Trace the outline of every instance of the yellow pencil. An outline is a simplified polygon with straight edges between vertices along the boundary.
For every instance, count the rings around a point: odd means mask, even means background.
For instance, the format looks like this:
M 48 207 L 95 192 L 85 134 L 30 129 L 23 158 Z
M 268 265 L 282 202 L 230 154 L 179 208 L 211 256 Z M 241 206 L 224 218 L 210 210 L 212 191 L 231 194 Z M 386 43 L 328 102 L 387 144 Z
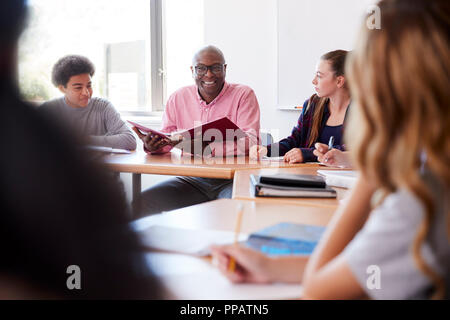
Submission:
M 239 236 L 242 218 L 243 212 L 243 204 L 241 203 L 239 203 L 238 209 L 238 213 L 236 221 L 234 239 L 234 245 L 237 245 Z M 228 269 L 229 272 L 234 272 L 236 267 L 236 263 L 233 257 L 232 256 L 229 262 Z

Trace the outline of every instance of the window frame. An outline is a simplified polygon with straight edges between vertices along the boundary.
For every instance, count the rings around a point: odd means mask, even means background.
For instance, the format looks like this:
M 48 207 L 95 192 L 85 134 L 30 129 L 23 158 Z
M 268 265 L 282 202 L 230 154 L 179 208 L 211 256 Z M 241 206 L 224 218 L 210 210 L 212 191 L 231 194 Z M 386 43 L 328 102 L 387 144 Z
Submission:
M 150 29 L 150 41 L 146 44 L 145 49 L 149 50 L 150 66 L 149 70 L 150 74 L 148 79 L 150 83 L 147 87 L 149 94 L 150 101 L 148 101 L 145 109 L 139 110 L 118 110 L 121 114 L 127 117 L 157 117 L 161 118 L 165 108 L 165 103 L 167 87 L 166 82 L 166 66 L 165 57 L 166 53 L 165 42 L 165 5 L 164 0 L 149 0 L 150 4 L 150 22 L 148 26 Z M 107 84 L 108 82 L 108 72 L 106 67 L 105 72 L 105 85 L 104 89 L 109 100 Z M 18 63 L 16 70 L 16 80 L 19 86 L 19 69 L 20 63 Z M 104 53 L 105 64 L 108 60 L 107 48 Z M 29 102 L 37 104 L 31 100 Z
M 151 79 L 151 109 L 151 113 L 161 112 L 164 111 L 165 91 L 166 84 L 165 81 L 165 59 L 164 36 L 164 15 L 163 0 L 150 0 L 150 41 L 151 49 L 150 47 Z M 138 112 L 141 114 L 147 112 Z
M 150 0 L 150 74 L 150 91 L 151 101 L 150 106 L 151 110 L 147 111 L 120 111 L 121 115 L 127 118 L 132 117 L 146 117 L 151 116 L 160 118 L 163 114 L 165 107 L 166 78 L 164 36 L 164 11 L 165 13 L 163 0 Z

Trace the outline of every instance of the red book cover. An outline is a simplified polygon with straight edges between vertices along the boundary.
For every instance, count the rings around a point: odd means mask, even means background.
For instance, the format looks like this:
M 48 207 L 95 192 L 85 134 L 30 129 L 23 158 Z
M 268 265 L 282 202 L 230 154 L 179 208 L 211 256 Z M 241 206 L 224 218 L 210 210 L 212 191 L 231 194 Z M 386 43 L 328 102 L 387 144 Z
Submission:
M 170 135 L 165 133 L 160 132 L 156 130 L 151 129 L 137 123 L 127 120 L 130 124 L 137 128 L 144 133 L 151 133 L 151 134 L 160 136 L 164 138 L 170 138 Z
M 240 128 L 227 117 L 222 118 L 218 119 L 187 130 L 176 133 L 184 136 L 191 137 L 191 139 L 206 135 L 207 133 L 206 141 L 218 141 L 237 140 L 247 136 Z
M 218 119 L 187 130 L 183 130 L 179 132 L 173 133 L 173 135 L 180 135 L 186 138 L 194 139 L 204 135 L 206 132 L 207 136 L 207 141 L 218 141 L 237 140 L 247 136 L 245 132 L 244 132 L 235 124 L 227 117 L 222 118 Z M 134 122 L 128 120 L 128 122 L 140 130 L 145 133 L 149 133 L 160 136 L 163 138 L 170 138 L 170 134 L 163 133 L 146 127 Z

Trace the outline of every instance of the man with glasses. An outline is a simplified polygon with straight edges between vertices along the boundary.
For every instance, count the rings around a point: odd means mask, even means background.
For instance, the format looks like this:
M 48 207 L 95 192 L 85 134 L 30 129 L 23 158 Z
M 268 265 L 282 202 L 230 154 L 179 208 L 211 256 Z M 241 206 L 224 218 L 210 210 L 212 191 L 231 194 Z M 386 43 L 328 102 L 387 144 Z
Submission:
M 215 142 L 203 145 L 202 155 L 208 152 L 204 150 L 209 148 L 213 156 L 231 156 L 248 154 L 249 146 L 257 143 L 260 126 L 260 114 L 258 101 L 252 89 L 244 85 L 227 83 L 225 79 L 227 67 L 223 53 L 217 47 L 207 46 L 198 51 L 194 56 L 191 71 L 196 84 L 179 89 L 169 97 L 163 117 L 163 127 L 161 131 L 169 133 L 191 128 L 195 126 L 216 120 L 226 116 L 248 135 L 241 141 Z M 142 215 L 146 215 L 188 206 L 220 198 L 231 198 L 232 186 L 232 179 L 217 179 L 190 177 L 176 177 L 145 190 L 142 194 Z M 133 128 L 144 143 L 144 149 L 150 153 L 164 153 L 170 150 L 169 142 L 156 136 L 144 135 L 135 128 Z

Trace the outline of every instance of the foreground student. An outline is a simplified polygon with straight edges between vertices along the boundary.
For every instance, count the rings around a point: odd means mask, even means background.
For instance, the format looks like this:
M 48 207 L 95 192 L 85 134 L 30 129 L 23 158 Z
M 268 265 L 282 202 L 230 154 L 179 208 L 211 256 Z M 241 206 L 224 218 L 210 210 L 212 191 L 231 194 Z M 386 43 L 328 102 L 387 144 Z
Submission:
M 444 0 L 428 1 L 386 0 L 380 2 L 382 30 L 369 30 L 364 27 L 355 51 L 349 62 L 349 80 L 355 102 L 355 111 L 350 122 L 349 135 L 356 166 L 362 172 L 348 202 L 335 213 L 321 241 L 305 267 L 305 258 L 297 270 L 281 260 L 275 267 L 275 261 L 252 251 L 254 257 L 245 255 L 249 249 L 230 246 L 212 249 L 222 271 L 234 282 L 248 281 L 259 282 L 300 280 L 303 272 L 304 297 L 320 299 L 356 299 L 360 298 L 399 299 L 450 298 L 450 171 L 448 165 L 450 161 L 450 118 L 449 113 L 450 97 L 449 86 L 450 82 L 449 3 Z M 231 254 L 239 264 L 235 273 L 228 273 L 226 267 Z
M 8 150 L 8 156 L 0 157 L 0 252 L 0 299 L 138 299 L 161 298 L 161 287 L 150 274 L 137 237 L 129 227 L 125 200 L 117 187 L 103 169 L 87 162 L 85 156 L 74 147 L 77 143 L 70 135 L 44 113 L 38 112 L 31 106 L 21 101 L 14 76 L 16 70 L 15 57 L 17 42 L 25 20 L 27 0 L 1 0 L 0 6 L 0 98 L 3 124 L 0 128 L 0 145 L 3 150 Z
M 293 163 L 317 161 L 317 159 L 313 152 L 317 143 L 322 148 L 326 148 L 331 136 L 334 136 L 334 148 L 337 150 L 344 150 L 342 136 L 344 129 L 347 112 L 349 108 L 350 97 L 344 73 L 344 68 L 347 51 L 341 50 L 336 50 L 324 54 L 320 59 L 317 66 L 316 74 L 312 82 L 315 87 L 317 94 L 315 94 L 303 104 L 303 110 L 290 136 L 266 147 L 259 145 L 251 147 L 249 155 L 252 159 L 256 159 L 266 155 L 273 156 L 283 156 L 286 162 Z
M 102 98 L 96 97 L 92 97 L 93 93 L 92 78 L 95 72 L 95 68 L 91 61 L 85 57 L 77 55 L 68 55 L 57 61 L 53 68 L 52 75 L 52 82 L 65 96 L 54 99 L 43 104 L 39 109 L 50 112 L 57 117 L 66 120 L 75 131 L 87 137 L 87 143 L 92 145 L 131 150 L 136 149 L 136 141 L 134 136 L 110 102 Z

